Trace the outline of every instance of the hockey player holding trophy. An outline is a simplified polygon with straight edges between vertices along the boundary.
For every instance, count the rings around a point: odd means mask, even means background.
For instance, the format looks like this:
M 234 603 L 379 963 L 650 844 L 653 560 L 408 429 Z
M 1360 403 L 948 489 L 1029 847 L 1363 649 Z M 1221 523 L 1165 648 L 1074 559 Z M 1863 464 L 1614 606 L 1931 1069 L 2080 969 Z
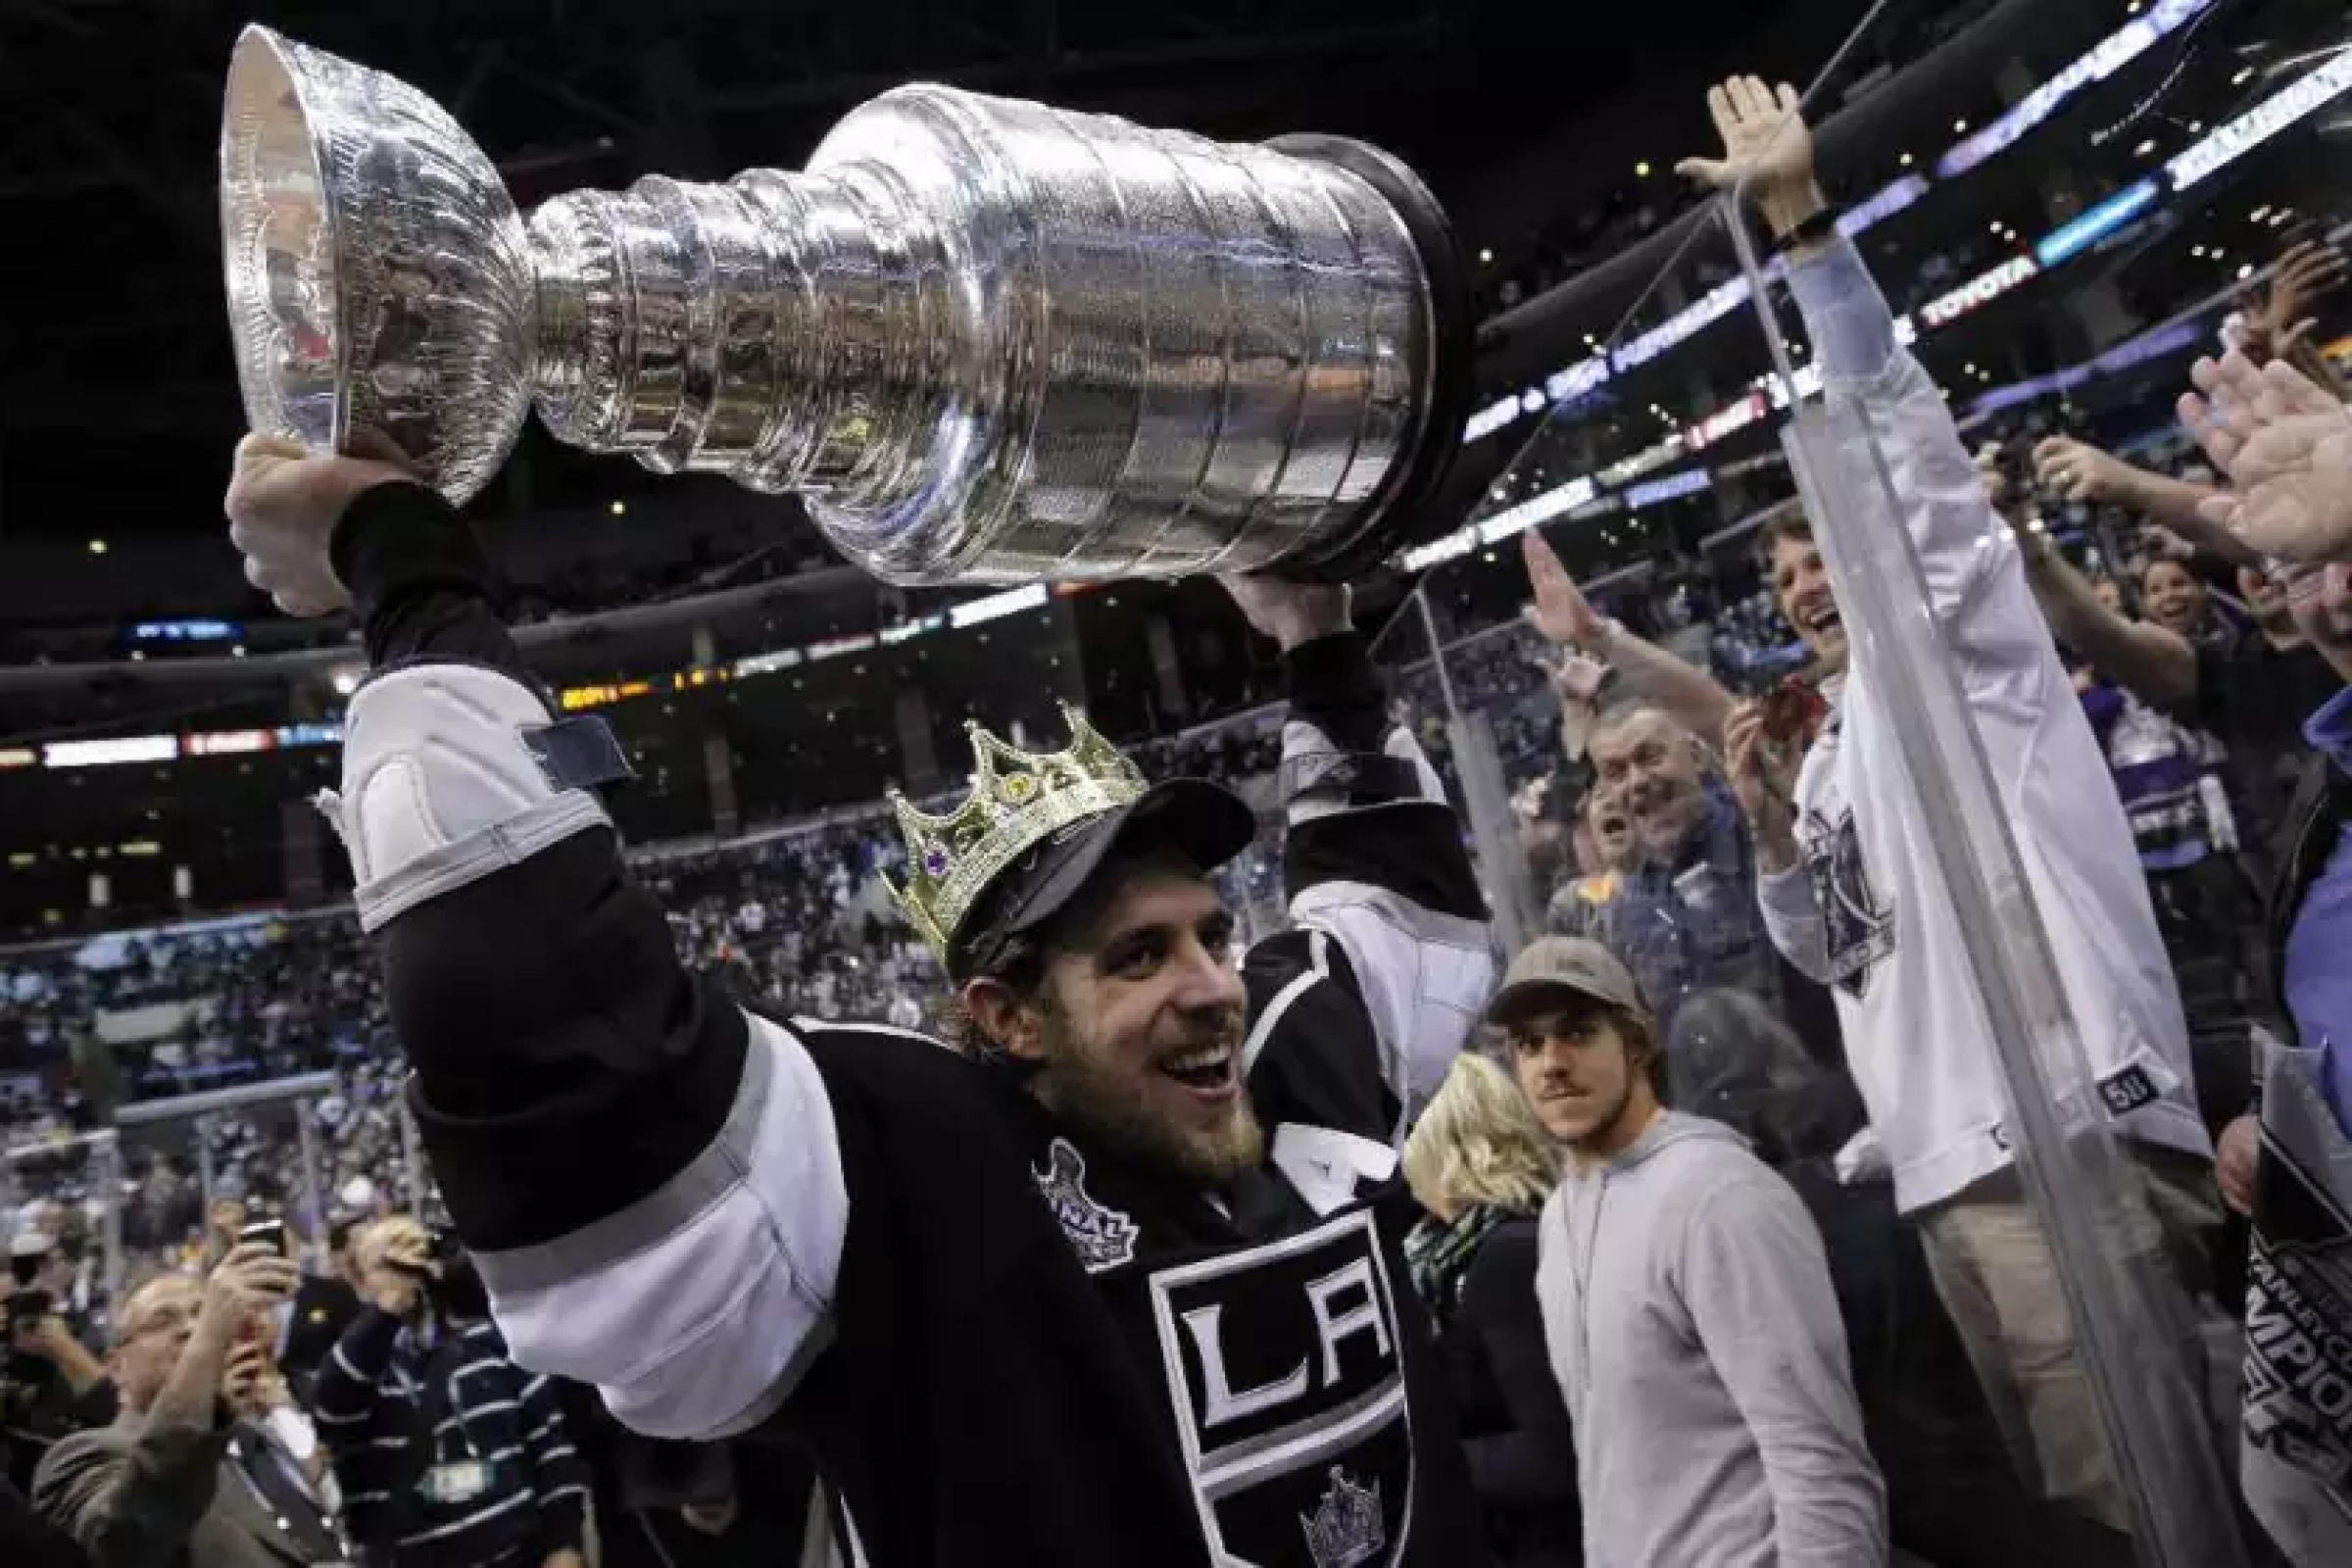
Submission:
M 608 333 L 560 374 L 551 343 L 615 299 L 542 270 L 506 314 L 459 308 L 480 277 L 448 249 L 371 273 L 453 183 L 411 140 L 368 144 L 367 113 L 422 102 L 394 83 L 261 34 L 241 47 L 224 162 L 231 288 L 257 431 L 240 449 L 227 509 L 250 578 L 294 613 L 353 612 L 373 670 L 349 703 L 341 789 L 325 803 L 347 848 L 436 1176 L 518 1361 L 596 1385 L 623 1421 L 660 1437 L 776 1434 L 808 1451 L 841 1501 L 851 1560 L 878 1565 L 1449 1567 L 1484 1560 L 1459 1449 L 1396 1247 L 1408 1212 L 1394 1146 L 1410 1109 L 1441 1079 L 1494 979 L 1485 911 L 1455 816 L 1410 736 L 1394 725 L 1343 588 L 1258 575 L 1228 578 L 1247 616 L 1281 646 L 1292 697 L 1282 777 L 1293 929 L 1235 960 L 1213 872 L 1254 837 L 1250 809 L 1206 780 L 1151 782 L 1073 711 L 1066 750 L 1031 754 L 975 729 L 971 795 L 943 816 L 899 802 L 905 912 L 947 968 L 963 1018 L 956 1041 L 748 1012 L 678 963 L 661 906 L 630 875 L 598 790 L 628 770 L 602 723 L 556 712 L 494 611 L 483 557 L 450 497 L 479 485 L 514 431 L 466 425 L 460 393 L 495 378 L 497 357 L 417 350 L 417 343 L 518 343 L 541 403 L 578 411 L 616 342 L 638 355 L 621 413 L 673 393 L 654 463 L 685 463 L 724 427 L 739 476 L 823 496 L 811 509 L 849 552 L 903 580 L 1258 568 L 1329 577 L 1395 520 L 1460 433 L 1440 368 L 1449 310 L 1410 176 L 1362 150 L 1241 151 L 935 89 L 915 108 L 977 149 L 973 184 L 1019 195 L 1077 141 L 1130 139 L 1122 179 L 1154 178 L 1149 158 L 1191 158 L 1234 190 L 1282 186 L 1386 261 L 1345 284 L 1348 359 L 1214 323 L 1189 338 L 1188 385 L 1224 378 L 1224 413 L 1187 437 L 1167 380 L 1073 387 L 1105 360 L 1056 356 L 1057 308 L 1100 337 L 1128 297 L 1014 294 L 956 328 L 999 350 L 1009 319 L 1044 380 L 1010 390 L 959 360 L 960 390 L 906 383 L 909 363 L 809 370 L 839 401 L 813 411 L 774 366 L 772 407 L 727 400 L 729 333 L 694 338 L 669 381 L 650 373 L 653 331 Z M 672 185 L 648 210 L 772 225 L 745 254 L 783 265 L 786 199 L 745 175 L 748 203 Z M 1082 482 L 1074 439 L 1010 462 L 1054 420 L 1108 421 L 1128 443 Z M 1232 235 L 1230 288 L 1208 299 L 1142 294 L 1157 311 L 1209 310 L 1282 254 Z M 932 146 L 904 126 L 855 151 L 923 162 Z M 385 175 L 376 209 L 326 184 Z M 236 173 L 283 153 L 291 162 L 240 196 Z M 368 436 L 389 437 L 402 462 L 344 456 Z M 1298 265 L 1297 287 L 1339 288 L 1328 269 Z M 381 373 L 395 338 L 413 374 Z M 1295 369 L 1295 397 L 1261 395 Z

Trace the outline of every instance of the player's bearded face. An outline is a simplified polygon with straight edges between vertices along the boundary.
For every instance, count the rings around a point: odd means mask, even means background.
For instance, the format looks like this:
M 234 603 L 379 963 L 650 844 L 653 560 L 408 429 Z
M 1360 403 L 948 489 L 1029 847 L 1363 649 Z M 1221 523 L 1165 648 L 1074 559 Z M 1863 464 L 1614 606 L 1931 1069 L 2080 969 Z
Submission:
M 1191 1182 L 1222 1183 L 1260 1161 L 1264 1141 L 1243 1084 L 1244 991 L 1226 953 L 1231 925 L 1213 889 L 1190 868 L 1145 865 L 1128 874 L 1078 943 L 1052 957 L 1037 1005 L 1039 1070 L 1032 1089 L 1057 1116 L 1113 1150 Z

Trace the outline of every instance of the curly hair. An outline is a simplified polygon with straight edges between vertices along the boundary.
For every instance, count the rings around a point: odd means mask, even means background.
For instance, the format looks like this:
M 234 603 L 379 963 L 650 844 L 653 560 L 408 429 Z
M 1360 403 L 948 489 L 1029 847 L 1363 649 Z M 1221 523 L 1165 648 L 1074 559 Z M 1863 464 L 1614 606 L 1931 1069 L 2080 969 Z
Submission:
M 969 973 L 962 976 L 943 1012 L 943 1030 L 952 1047 L 971 1059 L 1000 1065 L 1012 1060 L 1002 1045 L 990 1036 L 961 1001 L 961 985 L 980 978 L 994 979 L 1025 1003 L 1038 1000 L 1045 981 L 1046 948 L 1032 936 L 1018 935 L 1004 939 Z

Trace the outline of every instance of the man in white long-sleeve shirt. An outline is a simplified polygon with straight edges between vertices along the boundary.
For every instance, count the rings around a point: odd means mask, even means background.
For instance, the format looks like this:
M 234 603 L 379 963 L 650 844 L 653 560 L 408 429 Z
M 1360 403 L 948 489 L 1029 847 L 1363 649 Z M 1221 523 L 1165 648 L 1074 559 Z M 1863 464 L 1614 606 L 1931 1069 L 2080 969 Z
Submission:
M 1795 965 L 1834 988 L 1855 1078 L 1892 1165 L 1899 1206 L 1919 1221 L 1937 1284 L 2028 1478 L 2116 1529 L 2129 1528 L 2125 1505 L 2045 1237 L 2017 1181 L 1994 1045 L 1966 961 L 1929 825 L 1911 809 L 1885 706 L 1903 698 L 1867 662 L 1847 667 L 1847 641 L 1822 560 L 1801 520 L 1767 539 L 1779 605 L 1833 675 L 1831 719 L 1801 758 L 1750 706 L 1727 722 L 1727 760 L 1759 847 L 1759 896 L 1774 942 Z M 2153 1220 L 2117 1245 L 2201 1258 L 2194 1233 L 2219 1221 L 2208 1139 L 2195 1110 L 2183 1016 L 2121 807 L 2028 585 L 2014 539 L 1993 514 L 1937 388 L 1898 340 L 1892 316 L 1855 251 L 1831 224 L 1792 91 L 1750 80 L 1719 88 L 1714 102 L 1732 156 L 1691 171 L 1726 187 L 1742 176 L 1788 260 L 1788 276 L 1831 388 L 1857 403 L 1877 442 L 1926 573 L 1928 592 L 1986 753 L 2095 1077 L 2096 1110 L 2118 1118 Z

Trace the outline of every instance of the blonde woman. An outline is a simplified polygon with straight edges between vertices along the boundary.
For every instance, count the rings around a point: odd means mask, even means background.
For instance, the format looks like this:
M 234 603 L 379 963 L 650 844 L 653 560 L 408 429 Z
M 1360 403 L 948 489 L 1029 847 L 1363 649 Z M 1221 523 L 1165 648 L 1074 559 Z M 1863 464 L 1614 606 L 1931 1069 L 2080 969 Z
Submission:
M 1558 1568 L 1579 1562 L 1581 1531 L 1569 1419 L 1550 1369 L 1536 1288 L 1537 1217 L 1559 1180 L 1552 1144 L 1511 1076 L 1489 1059 L 1467 1051 L 1457 1058 L 1406 1143 L 1402 1163 L 1409 1186 L 1429 1215 L 1407 1239 L 1406 1254 L 1417 1293 L 1430 1309 L 1448 1368 L 1466 1455 L 1497 1563 L 1512 1568 Z

